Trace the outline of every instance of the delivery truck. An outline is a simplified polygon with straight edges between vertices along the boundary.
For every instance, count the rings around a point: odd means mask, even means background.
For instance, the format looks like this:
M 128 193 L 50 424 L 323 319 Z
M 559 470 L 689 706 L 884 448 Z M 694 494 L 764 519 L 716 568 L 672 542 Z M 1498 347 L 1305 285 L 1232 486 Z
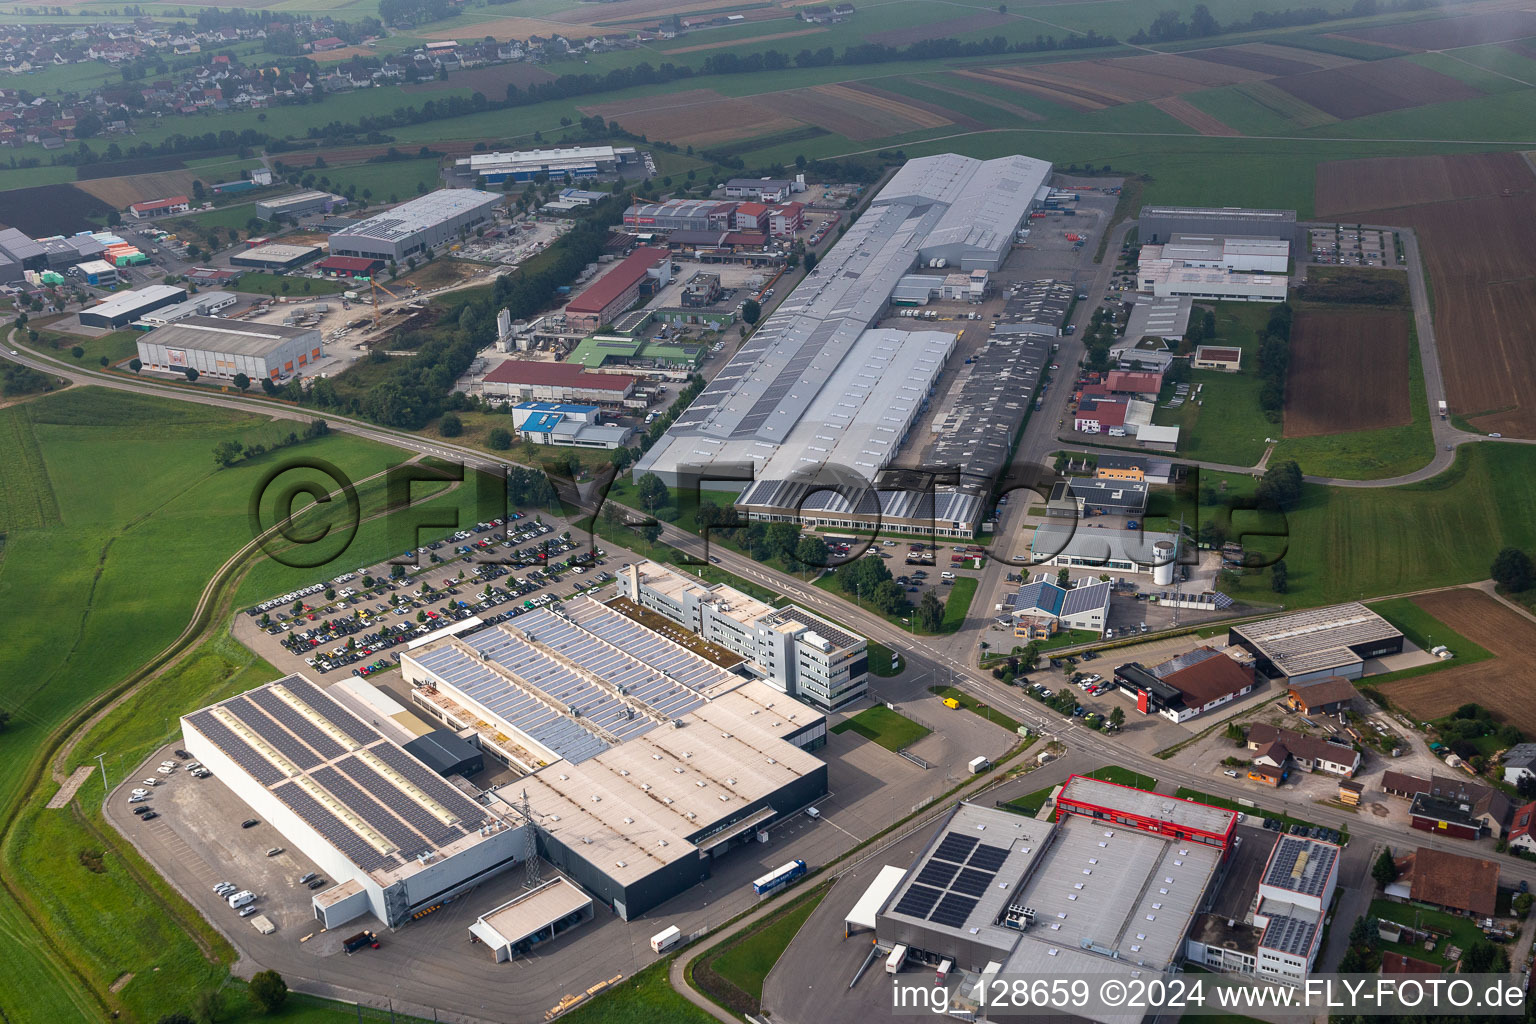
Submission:
M 991 767 L 991 762 L 985 757 L 979 756 L 974 758 L 968 763 L 968 767 L 971 774 L 979 774 Z
M 650 944 L 654 952 L 662 953 L 676 945 L 681 940 L 681 930 L 674 925 L 651 937 Z
M 358 950 L 365 948 L 379 948 L 379 943 L 375 933 L 368 931 L 362 931 L 343 940 L 344 951 L 349 955 Z

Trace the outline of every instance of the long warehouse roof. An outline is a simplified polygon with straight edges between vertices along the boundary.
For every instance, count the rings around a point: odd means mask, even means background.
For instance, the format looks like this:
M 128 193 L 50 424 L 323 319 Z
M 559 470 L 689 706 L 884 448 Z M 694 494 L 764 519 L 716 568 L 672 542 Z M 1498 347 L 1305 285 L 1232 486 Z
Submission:
M 264 356 L 296 339 L 312 336 L 319 338 L 315 328 L 298 328 L 274 324 L 252 323 L 195 315 L 186 317 L 150 332 L 144 339 L 154 344 L 227 354 L 251 356 Z
M 359 237 L 392 242 L 443 223 L 456 216 L 497 204 L 503 200 L 503 196 L 473 189 L 441 189 L 402 204 L 388 211 L 371 217 L 332 235 L 332 246 L 338 237 Z

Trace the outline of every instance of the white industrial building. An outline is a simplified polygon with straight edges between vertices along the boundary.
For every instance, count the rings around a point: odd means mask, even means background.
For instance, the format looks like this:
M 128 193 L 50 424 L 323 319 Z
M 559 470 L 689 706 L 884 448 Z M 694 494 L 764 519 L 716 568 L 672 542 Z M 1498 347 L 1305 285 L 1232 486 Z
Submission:
M 748 669 L 781 691 L 826 710 L 834 710 L 863 697 L 867 690 L 867 640 L 823 618 L 796 606 L 777 609 L 725 584 L 706 584 L 660 563 L 642 562 L 618 573 L 617 585 L 620 596 L 649 611 L 655 612 L 746 659 Z
M 1145 205 L 1138 214 L 1139 236 L 1142 243 L 1163 243 L 1180 234 L 1223 236 L 1228 235 L 1278 237 L 1297 247 L 1306 245 L 1306 232 L 1299 224 L 1295 210 L 1257 209 L 1231 207 L 1221 208 Z
M 454 160 L 457 174 L 481 178 L 488 184 L 499 184 L 505 181 L 530 181 L 542 174 L 556 180 L 568 174 L 577 179 L 611 176 L 622 168 L 642 159 L 635 148 L 600 145 L 564 147 L 511 152 L 478 153 Z
M 209 291 L 196 294 L 186 301 L 158 309 L 146 314 L 137 321 L 134 326 L 145 329 L 160 327 L 194 316 L 210 316 L 238 303 L 238 296 L 231 292 L 219 291 Z
M 980 1016 L 973 1000 L 977 983 L 989 976 L 1114 978 L 1155 982 L 1173 975 L 1185 954 L 1186 937 L 1195 918 L 1207 906 L 1225 856 L 1236 814 L 1122 786 L 1085 787 L 1083 777 L 1074 777 L 1060 791 L 1058 820 L 1053 823 L 971 803 L 960 803 L 932 836 L 876 916 L 876 943 L 882 954 L 900 950 L 905 961 L 929 966 L 947 964 L 961 979 L 948 1010 Z M 1100 1011 L 1078 1008 L 1081 1017 L 1107 1024 L 1134 1024 L 1142 1019 L 1141 1010 Z
M 1047 522 L 1035 528 L 1030 547 L 1032 564 L 1072 568 L 1090 568 L 1112 573 L 1149 574 L 1159 583 L 1171 583 L 1174 564 L 1177 559 L 1177 538 L 1172 534 L 1152 531 L 1099 528 L 1075 522 Z
M 692 644 L 670 638 L 612 607 L 580 598 L 525 613 L 467 637 L 449 637 L 401 655 L 401 668 L 418 712 L 474 737 L 484 755 L 522 773 L 514 792 L 528 794 L 540 855 L 627 921 L 708 878 L 713 861 L 755 840 L 758 830 L 826 795 L 827 766 L 810 752 L 826 741 L 826 717 L 808 705 L 724 666 Z
M 506 962 L 519 955 L 525 955 L 537 944 L 554 938 L 568 929 L 590 920 L 594 917 L 593 900 L 567 879 L 555 877 L 480 916 L 467 930 L 490 950 L 496 963 Z
M 1137 269 L 1138 289 L 1160 299 L 1188 297 L 1193 300 L 1229 301 L 1284 302 L 1287 294 L 1288 278 L 1285 274 L 1254 274 L 1195 268 L 1165 262 Z
M 894 459 L 956 343 L 952 332 L 873 329 L 901 282 L 922 262 L 938 259 L 964 271 L 996 269 L 1009 252 L 1015 227 L 1026 218 L 1035 192 L 1049 174 L 1049 163 L 1019 156 L 983 162 L 947 153 L 908 161 L 814 268 L 768 318 L 636 466 L 635 478 L 652 471 L 673 486 L 696 474 L 718 478 L 705 486 L 739 488 L 744 481 L 796 484 L 813 480 L 822 466 L 841 466 L 869 482 Z
M 277 382 L 298 373 L 323 357 L 323 341 L 319 329 L 248 322 L 191 314 L 147 333 L 138 340 L 138 356 L 145 369 L 176 373 L 192 368 L 209 377 L 231 379 L 241 373 L 254 382 L 266 378 Z
M 442 189 L 414 199 L 334 233 L 329 238 L 330 254 L 379 259 L 396 262 L 457 239 L 459 235 L 493 219 L 495 208 L 505 200 L 503 196 L 472 189 Z
M 1289 270 L 1290 243 L 1280 237 L 1266 237 L 1194 235 L 1174 234 L 1167 243 L 1142 245 L 1138 258 L 1139 266 L 1144 267 L 1165 263 L 1195 268 L 1248 272 L 1284 274 Z
M 626 445 L 634 434 L 634 429 L 625 425 L 603 423 L 600 406 L 537 401 L 517 403 L 512 407 L 514 431 L 520 439 L 537 444 L 608 449 L 615 449 Z
M 314 914 L 323 927 L 334 928 L 369 912 L 390 928 L 408 923 L 415 912 L 438 904 L 523 860 L 529 843 L 519 819 L 509 818 L 505 804 L 482 806 L 300 675 L 294 674 L 182 717 L 183 746 L 259 816 L 336 883 L 313 897 Z
M 186 288 L 180 286 L 157 284 L 114 294 L 101 303 L 81 310 L 78 315 L 79 322 L 83 326 L 117 329 L 131 324 L 151 312 L 185 300 L 188 295 Z
M 1356 601 L 1343 604 L 1311 609 L 1257 622 L 1230 627 L 1228 645 L 1240 646 L 1254 655 L 1257 668 L 1271 678 L 1282 678 L 1291 685 L 1337 676 L 1354 679 L 1363 677 L 1367 661 L 1403 652 L 1406 636 L 1382 616 Z
M 255 205 L 257 214 L 263 219 L 272 220 L 285 216 L 295 217 L 314 212 L 330 213 L 347 206 L 348 202 L 344 197 L 323 191 L 307 190 L 281 196 L 258 200 Z

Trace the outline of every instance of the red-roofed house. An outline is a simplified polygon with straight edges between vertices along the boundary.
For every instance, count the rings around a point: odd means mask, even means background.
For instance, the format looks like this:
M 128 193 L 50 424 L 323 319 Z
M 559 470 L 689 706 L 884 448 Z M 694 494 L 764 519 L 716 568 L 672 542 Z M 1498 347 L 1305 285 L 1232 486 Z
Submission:
M 640 378 L 625 374 L 590 372 L 579 365 L 508 358 L 484 377 L 484 389 L 488 395 L 505 398 L 513 402 L 534 401 L 594 405 L 610 407 L 622 405 L 633 393 Z
M 332 50 L 339 49 L 346 45 L 342 39 L 333 36 L 313 41 L 311 45 L 313 52 L 326 52 Z
M 1112 393 L 1137 396 L 1155 400 L 1162 387 L 1163 377 L 1159 372 L 1133 372 L 1116 370 L 1109 373 L 1105 384 Z
M 639 247 L 567 304 L 565 310 L 568 324 L 576 330 L 594 330 L 611 321 L 635 303 L 644 292 L 652 292 L 670 281 L 671 255 L 665 248 Z
M 159 200 L 134 203 L 128 207 L 130 214 L 139 219 L 148 219 L 189 213 L 190 205 L 188 196 L 182 195 Z
M 1531 852 L 1536 853 L 1536 835 L 1531 834 L 1536 826 L 1536 801 L 1519 807 L 1511 814 L 1511 827 L 1507 837 L 1509 846 Z
M 742 202 L 737 204 L 732 216 L 733 220 L 732 225 L 736 230 L 759 230 L 767 227 L 769 208 L 761 203 L 751 202 Z
M 790 237 L 804 227 L 804 205 L 798 202 L 790 202 L 771 208 L 768 215 L 769 221 L 768 226 L 771 234 L 776 237 Z
M 1074 415 L 1075 429 L 1085 433 L 1098 433 L 1115 430 L 1123 430 L 1127 408 L 1125 404 L 1102 401 L 1085 401 Z
M 380 259 L 364 257 L 336 256 L 332 255 L 315 264 L 315 268 L 327 276 L 357 278 L 370 277 L 384 268 L 385 262 Z

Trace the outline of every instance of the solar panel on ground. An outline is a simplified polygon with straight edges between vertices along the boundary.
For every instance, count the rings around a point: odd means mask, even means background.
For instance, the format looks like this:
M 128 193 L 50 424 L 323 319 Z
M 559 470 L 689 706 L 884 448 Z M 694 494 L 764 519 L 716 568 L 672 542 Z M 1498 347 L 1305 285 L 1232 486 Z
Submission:
M 251 691 L 247 696 L 265 711 L 296 735 L 302 741 L 317 752 L 323 760 L 331 760 L 345 753 L 345 749 L 322 730 L 282 700 L 268 688 Z
M 942 889 L 948 887 L 959 869 L 958 865 L 953 864 L 943 861 L 930 861 L 918 875 L 916 881 L 926 885 L 932 885 Z
M 269 744 L 300 769 L 307 770 L 323 762 L 322 758 L 268 718 L 259 708 L 241 697 L 224 703 L 224 709 L 238 719 L 260 738 Z
M 928 920 L 940 924 L 958 928 L 962 926 L 979 901 L 972 897 L 951 893 L 943 898 L 928 916 Z
M 388 812 L 387 808 L 394 807 L 394 803 L 386 804 L 371 797 L 333 766 L 325 766 L 312 773 L 312 778 L 372 827 L 397 847 L 403 856 L 410 857 L 429 846 L 427 841 L 404 822 Z
M 393 864 L 392 857 L 382 854 L 295 783 L 290 783 L 275 788 L 273 792 L 305 822 L 365 872 Z
M 287 775 L 249 746 L 210 712 L 205 710 L 190 717 L 189 722 L 258 782 L 264 786 L 270 786 L 285 779 Z
M 895 907 L 895 912 L 923 919 L 942 894 L 942 890 L 922 885 L 913 884 Z
M 935 852 L 933 857 L 954 862 L 958 864 L 963 863 L 978 842 L 978 838 L 951 832 L 946 835 Z
M 995 872 L 987 872 L 965 867 L 951 885 L 951 890 L 970 896 L 979 897 L 984 894 L 995 875 Z
M 969 860 L 969 866 L 994 873 L 1000 869 L 1008 855 L 1008 849 L 989 845 L 981 844 L 975 850 Z

